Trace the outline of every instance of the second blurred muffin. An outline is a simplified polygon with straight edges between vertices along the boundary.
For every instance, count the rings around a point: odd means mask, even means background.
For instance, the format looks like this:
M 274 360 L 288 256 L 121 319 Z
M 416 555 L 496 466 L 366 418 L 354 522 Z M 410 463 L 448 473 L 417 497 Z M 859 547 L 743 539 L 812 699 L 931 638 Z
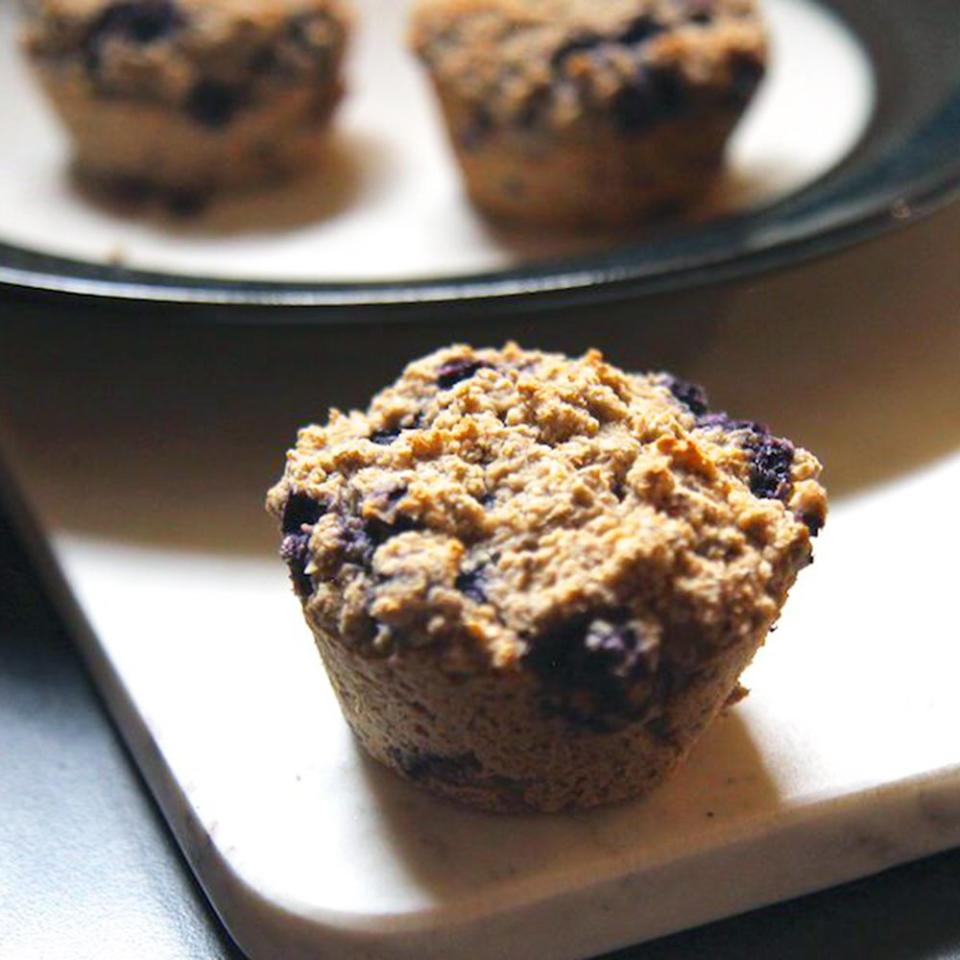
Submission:
M 577 227 L 622 225 L 702 197 L 722 165 L 725 144 L 765 73 L 767 38 L 754 0 L 417 0 L 411 42 L 431 73 L 473 201 L 491 214 L 509 219 Z

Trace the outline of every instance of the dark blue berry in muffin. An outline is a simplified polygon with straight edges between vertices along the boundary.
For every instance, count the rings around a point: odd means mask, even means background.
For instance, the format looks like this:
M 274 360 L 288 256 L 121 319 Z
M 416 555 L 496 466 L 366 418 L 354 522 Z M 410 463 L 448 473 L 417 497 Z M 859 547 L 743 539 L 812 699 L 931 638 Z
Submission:
M 682 75 L 676 71 L 648 66 L 639 66 L 631 83 L 618 93 L 613 104 L 614 119 L 619 131 L 626 135 L 642 133 L 656 124 L 672 119 L 682 112 L 686 103 L 686 88 Z
M 765 71 L 764 64 L 757 57 L 743 54 L 737 56 L 732 60 L 731 67 L 732 82 L 731 95 L 735 102 L 746 102 L 750 100 L 762 81 Z
M 455 582 L 455 588 L 469 599 L 477 603 L 488 603 L 488 596 L 485 589 L 486 577 L 483 568 L 478 568 L 461 572 Z
M 709 412 L 709 404 L 707 394 L 703 387 L 693 383 L 665 373 L 663 381 L 677 401 L 687 408 L 694 416 L 701 417 Z
M 91 28 L 88 41 L 95 45 L 110 37 L 117 37 L 139 46 L 146 46 L 167 38 L 185 23 L 183 13 L 172 0 L 125 0 L 106 7 Z
M 445 390 L 450 389 L 457 384 L 472 377 L 481 369 L 489 367 L 489 364 L 480 361 L 469 359 L 459 359 L 450 361 L 442 365 L 437 372 L 437 384 L 440 389 Z
M 794 461 L 795 449 L 791 441 L 763 435 L 748 443 L 746 447 L 754 452 L 750 478 L 750 487 L 755 496 L 767 499 L 784 499 L 788 493 L 791 483 L 791 469 Z
M 136 46 L 145 47 L 167 38 L 185 24 L 185 18 L 177 5 L 171 0 L 124 0 L 106 7 L 90 28 L 84 43 L 85 60 L 87 69 L 94 73 L 99 69 L 103 44 L 110 38 L 119 39 Z
M 616 729 L 650 710 L 652 703 L 648 690 L 634 703 L 631 695 L 641 681 L 653 679 L 660 666 L 660 639 L 641 623 L 630 619 L 627 613 L 616 613 L 579 619 L 568 626 L 532 641 L 526 659 L 528 664 L 540 677 L 546 692 L 546 704 L 574 724 L 595 729 Z
M 590 33 L 575 37 L 557 48 L 551 60 L 553 68 L 562 68 L 571 57 L 581 53 L 597 51 L 614 46 L 639 46 L 663 32 L 665 27 L 649 16 L 640 16 L 629 23 L 621 33 L 612 38 Z
M 401 431 L 399 427 L 396 428 L 382 429 L 373 432 L 370 437 L 371 442 L 380 445 L 391 445 L 399 436 Z
M 211 129 L 222 129 L 229 125 L 242 105 L 243 96 L 238 88 L 208 79 L 199 81 L 190 92 L 185 105 L 186 114 L 197 123 Z
M 286 503 L 282 519 L 282 533 L 287 534 L 300 534 L 304 525 L 313 526 L 327 510 L 325 505 L 303 493 L 292 493 Z
M 615 38 L 617 43 L 630 46 L 642 44 L 663 32 L 664 26 L 649 16 L 641 16 L 634 19 L 620 35 Z

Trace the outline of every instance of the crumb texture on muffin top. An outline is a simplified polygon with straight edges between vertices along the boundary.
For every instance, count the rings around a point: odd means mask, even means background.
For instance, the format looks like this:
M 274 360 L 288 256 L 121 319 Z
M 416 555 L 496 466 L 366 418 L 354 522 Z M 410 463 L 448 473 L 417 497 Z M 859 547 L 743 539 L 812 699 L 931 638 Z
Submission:
M 756 0 L 551 0 L 419 0 L 413 21 L 412 43 L 443 92 L 477 111 L 478 123 L 530 131 L 541 129 L 583 133 L 611 123 L 621 135 L 636 134 L 705 103 L 742 111 L 765 73 L 767 38 Z
M 288 457 L 284 476 L 268 495 L 268 507 L 283 527 L 283 554 L 311 626 L 369 658 L 433 649 L 442 669 L 455 673 L 533 670 L 555 696 L 557 709 L 576 716 L 623 715 L 656 697 L 652 686 L 676 672 L 694 673 L 699 662 L 772 624 L 798 571 L 811 560 L 811 539 L 824 523 L 826 502 L 816 458 L 761 426 L 709 411 L 701 389 L 664 374 L 623 373 L 593 350 L 577 360 L 508 345 L 501 350 L 453 346 L 411 364 L 396 383 L 376 396 L 366 412 L 332 412 L 326 425 L 303 428 Z

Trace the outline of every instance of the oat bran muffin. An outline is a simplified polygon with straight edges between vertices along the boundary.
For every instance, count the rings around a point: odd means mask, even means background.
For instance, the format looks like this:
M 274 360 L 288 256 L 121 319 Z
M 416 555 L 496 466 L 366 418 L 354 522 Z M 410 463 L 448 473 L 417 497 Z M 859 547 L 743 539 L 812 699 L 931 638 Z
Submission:
M 315 162 L 327 123 L 341 95 L 340 69 L 348 31 L 348 16 L 342 0 L 35 0 L 23 42 L 36 72 L 72 138 L 78 171 L 96 182 L 121 186 L 140 184 L 174 195 L 204 195 L 216 189 L 256 185 L 288 174 Z
M 825 521 L 826 502 L 817 459 L 761 426 L 709 411 L 702 390 L 664 374 L 627 375 L 592 351 L 578 360 L 508 346 L 500 350 L 453 346 L 414 363 L 363 412 L 332 412 L 326 425 L 303 428 L 267 504 L 283 529 L 282 554 L 346 718 L 365 750 L 381 763 L 438 794 L 495 811 L 580 809 L 643 794 L 673 769 L 725 704 L 739 696 L 738 679 L 775 622 L 796 575 L 811 561 L 811 541 Z
M 575 227 L 620 226 L 691 203 L 707 194 L 722 166 L 725 145 L 764 75 L 768 44 L 756 0 L 418 0 L 412 24 L 412 45 L 431 74 L 472 201 L 492 215 L 510 220 Z

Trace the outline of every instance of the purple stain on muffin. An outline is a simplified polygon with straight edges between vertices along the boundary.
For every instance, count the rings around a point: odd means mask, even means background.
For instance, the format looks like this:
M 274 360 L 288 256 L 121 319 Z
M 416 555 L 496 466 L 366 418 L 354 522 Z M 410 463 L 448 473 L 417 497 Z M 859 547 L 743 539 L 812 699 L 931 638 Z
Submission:
M 210 79 L 204 79 L 197 82 L 188 94 L 184 107 L 187 114 L 197 124 L 212 130 L 218 130 L 228 127 L 243 104 L 243 93 L 238 87 L 226 84 Z
M 455 386 L 459 383 L 471 378 L 481 369 L 491 368 L 490 364 L 484 361 L 467 358 L 461 358 L 445 362 L 440 366 L 436 376 L 437 385 L 442 390 L 448 390 Z
M 310 533 L 297 533 L 284 536 L 280 550 L 280 556 L 287 565 L 295 592 L 302 599 L 306 599 L 313 593 L 313 583 L 306 570 L 310 562 L 309 542 L 310 538 Z
M 769 435 L 770 431 L 766 425 L 756 421 L 733 418 L 724 412 L 710 412 L 697 418 L 697 427 L 704 429 L 719 429 L 729 433 L 741 431 L 746 431 L 752 434 L 763 436 Z
M 358 566 L 366 570 L 370 569 L 376 546 L 366 529 L 365 523 L 360 518 L 353 516 L 338 516 L 338 533 L 341 549 L 342 563 Z
M 288 497 L 284 509 L 281 524 L 283 536 L 280 551 L 281 557 L 287 565 L 295 591 L 303 599 L 309 597 L 313 590 L 313 584 L 306 570 L 310 562 L 309 542 L 310 534 L 309 528 L 316 524 L 326 510 L 325 504 L 300 492 L 292 492 Z

